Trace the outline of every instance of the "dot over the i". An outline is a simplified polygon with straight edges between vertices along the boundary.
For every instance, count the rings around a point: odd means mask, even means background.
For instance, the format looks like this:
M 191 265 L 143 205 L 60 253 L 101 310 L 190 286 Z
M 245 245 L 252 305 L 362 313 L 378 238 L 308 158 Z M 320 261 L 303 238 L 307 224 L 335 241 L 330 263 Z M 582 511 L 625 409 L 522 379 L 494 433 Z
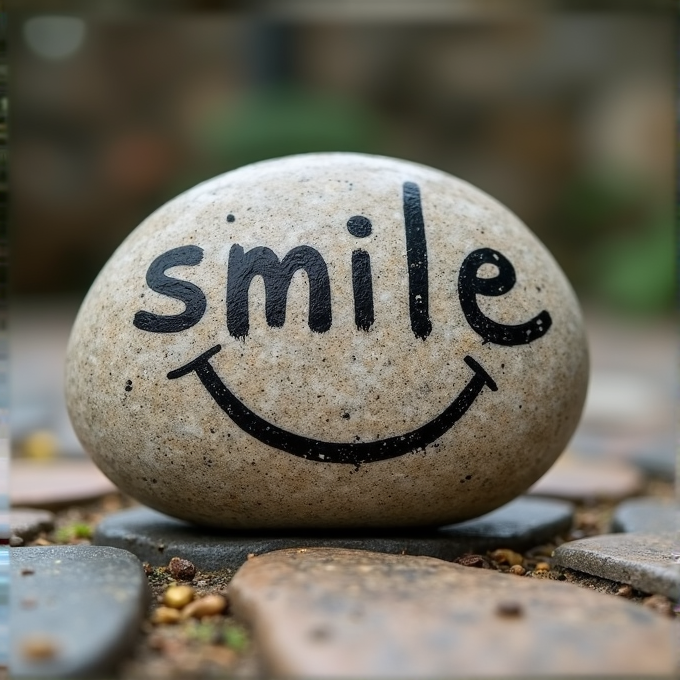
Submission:
M 369 236 L 372 232 L 372 224 L 369 219 L 361 215 L 357 215 L 350 218 L 347 222 L 347 228 L 350 233 L 351 234 L 356 237 L 361 238 Z

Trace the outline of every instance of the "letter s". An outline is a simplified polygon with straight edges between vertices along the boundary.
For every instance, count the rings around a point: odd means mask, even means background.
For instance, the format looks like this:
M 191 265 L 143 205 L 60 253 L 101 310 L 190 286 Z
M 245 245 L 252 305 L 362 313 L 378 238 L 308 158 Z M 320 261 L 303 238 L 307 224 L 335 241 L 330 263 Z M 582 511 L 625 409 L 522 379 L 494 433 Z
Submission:
M 157 333 L 168 333 L 179 332 L 192 327 L 200 321 L 206 310 L 206 298 L 201 289 L 195 284 L 166 276 L 165 271 L 170 268 L 177 266 L 195 266 L 203 260 L 203 251 L 199 246 L 190 245 L 172 249 L 164 253 L 155 259 L 148 268 L 146 275 L 146 281 L 149 287 L 156 292 L 171 298 L 185 302 L 186 308 L 181 314 L 163 316 L 144 311 L 139 311 L 135 314 L 133 322 L 134 326 L 145 331 Z

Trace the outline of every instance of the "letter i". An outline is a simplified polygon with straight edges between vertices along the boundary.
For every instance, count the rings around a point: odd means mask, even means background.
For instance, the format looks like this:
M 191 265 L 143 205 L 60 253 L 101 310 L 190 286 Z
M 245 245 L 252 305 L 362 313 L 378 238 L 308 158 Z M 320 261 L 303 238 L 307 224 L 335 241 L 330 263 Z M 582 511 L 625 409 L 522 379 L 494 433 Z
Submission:
M 362 249 L 355 249 L 352 254 L 352 277 L 356 326 L 359 330 L 368 331 L 374 322 L 374 311 L 371 266 L 369 253 Z M 372 224 L 368 218 L 361 216 L 352 216 L 347 223 L 347 229 L 354 237 L 361 238 L 369 236 L 372 231 Z

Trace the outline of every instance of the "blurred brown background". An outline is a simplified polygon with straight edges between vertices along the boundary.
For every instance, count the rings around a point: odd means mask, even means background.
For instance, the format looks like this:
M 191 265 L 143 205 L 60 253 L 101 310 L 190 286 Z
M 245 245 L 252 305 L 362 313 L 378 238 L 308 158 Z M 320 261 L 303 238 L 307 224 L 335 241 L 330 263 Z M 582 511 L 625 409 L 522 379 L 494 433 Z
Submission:
M 62 449 L 77 449 L 61 401 L 61 356 L 75 308 L 96 274 L 115 248 L 146 215 L 174 195 L 204 179 L 252 161 L 304 151 L 355 150 L 401 157 L 437 167 L 470 181 L 505 203 L 545 242 L 569 276 L 596 327 L 604 322 L 606 338 L 623 336 L 617 325 L 627 318 L 656 335 L 631 349 L 632 356 L 655 338 L 668 348 L 668 322 L 674 302 L 674 18 L 672 2 L 630 3 L 398 0 L 282 0 L 258 8 L 220 1 L 89 0 L 82 2 L 23 0 L 9 12 L 10 57 L 12 368 L 13 432 L 19 442 L 36 430 L 54 432 Z M 664 400 L 673 390 L 671 366 L 658 365 Z
M 674 142 L 673 91 L 674 20 L 667 12 L 523 10 L 525 3 L 445 2 L 279 2 L 279 12 L 216 11 L 223 3 L 165 2 L 161 13 L 155 3 L 90 0 L 85 4 L 23 1 L 10 20 L 11 78 L 12 285 L 15 295 L 82 294 L 116 246 L 153 208 L 199 181 L 248 162 L 302 151 L 358 150 L 405 158 L 435 166 L 472 182 L 504 202 L 549 246 L 581 295 L 630 311 L 667 309 L 673 296 L 672 213 Z

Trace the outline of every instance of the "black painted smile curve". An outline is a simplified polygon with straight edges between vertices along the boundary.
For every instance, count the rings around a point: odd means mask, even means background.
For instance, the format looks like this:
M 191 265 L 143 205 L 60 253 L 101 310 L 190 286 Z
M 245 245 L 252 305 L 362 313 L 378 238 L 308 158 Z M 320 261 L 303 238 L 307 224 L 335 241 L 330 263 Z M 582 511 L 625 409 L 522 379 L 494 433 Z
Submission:
M 494 391 L 498 389 L 496 383 L 479 363 L 469 356 L 464 357 L 465 362 L 475 373 L 455 400 L 440 414 L 423 426 L 405 434 L 369 442 L 338 443 L 321 441 L 294 434 L 282 429 L 258 416 L 246 406 L 233 394 L 219 377 L 209 362 L 210 358 L 221 350 L 221 345 L 216 345 L 185 365 L 167 374 L 168 379 L 176 379 L 195 371 L 205 388 L 226 414 L 243 430 L 263 443 L 291 454 L 313 461 L 359 465 L 397 457 L 418 449 L 423 449 L 447 432 L 466 412 L 485 386 Z

